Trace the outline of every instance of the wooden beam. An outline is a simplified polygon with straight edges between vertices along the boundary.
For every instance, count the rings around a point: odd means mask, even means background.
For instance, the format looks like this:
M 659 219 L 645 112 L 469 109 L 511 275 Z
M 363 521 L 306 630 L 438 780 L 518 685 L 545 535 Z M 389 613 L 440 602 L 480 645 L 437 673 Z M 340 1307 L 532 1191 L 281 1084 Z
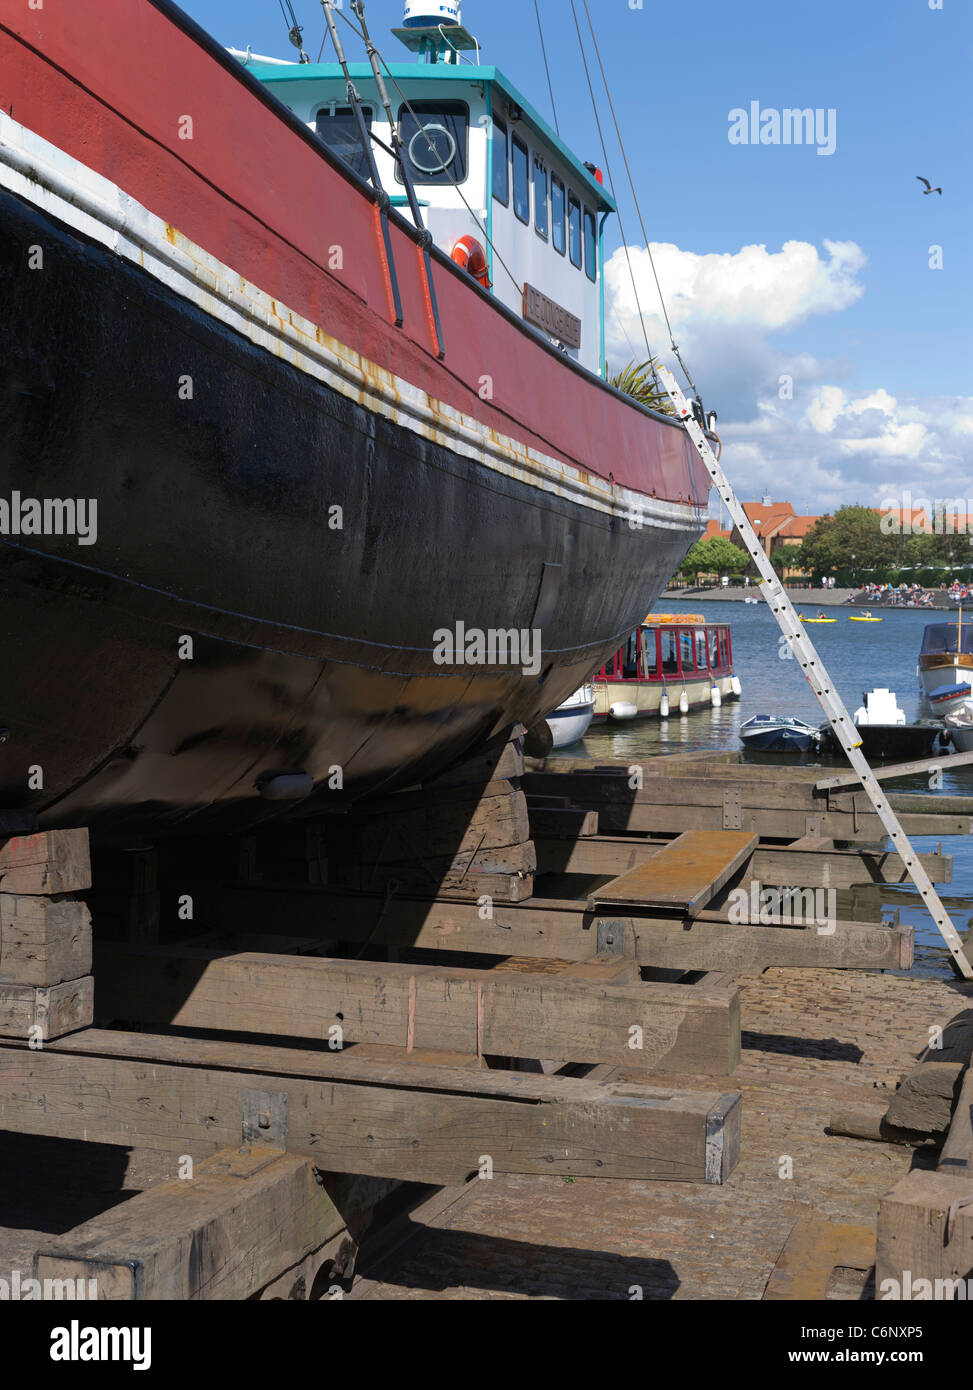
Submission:
M 557 807 L 540 807 L 531 803 L 528 808 L 529 812 L 530 829 L 532 837 L 543 836 L 556 839 L 572 840 L 597 835 L 599 828 L 598 812 L 569 806 Z
M 676 910 L 694 918 L 748 861 L 757 843 L 757 835 L 738 831 L 690 831 L 679 836 L 655 856 L 591 893 L 587 903 L 591 910 L 619 910 L 649 908 Z
M 98 1300 L 242 1300 L 250 1297 L 344 1229 L 345 1221 L 318 1181 L 312 1162 L 267 1146 L 249 1145 L 224 1150 L 196 1164 L 190 1176 L 160 1183 L 67 1232 L 44 1240 L 34 1256 L 35 1279 L 95 1280 Z
M 0 842 L 0 890 L 7 894 L 48 895 L 83 891 L 91 886 L 91 879 L 88 834 L 86 829 L 45 831 L 29 836 L 16 836 Z
M 940 1156 L 938 1171 L 950 1176 L 963 1177 L 969 1184 L 973 1179 L 973 1065 L 966 1072 L 950 1125 L 948 1135 Z
M 871 770 L 878 781 L 893 780 L 909 776 L 922 774 L 939 769 L 946 771 L 973 764 L 973 752 L 960 752 L 926 759 L 875 768 Z M 824 778 L 815 782 L 815 790 L 824 791 L 845 787 L 861 787 L 860 779 L 855 772 L 849 771 Z
M 811 1215 L 797 1221 L 774 1267 L 763 1296 L 763 1301 L 823 1301 L 827 1298 L 832 1275 L 836 1267 L 858 1270 L 862 1276 L 862 1284 L 875 1262 L 876 1235 L 874 1227 L 833 1222 Z
M 404 945 L 433 950 L 468 951 L 497 956 L 519 955 L 583 961 L 598 952 L 599 921 L 617 923 L 615 944 L 640 964 L 684 969 L 755 970 L 776 966 L 796 966 L 873 969 L 908 969 L 912 964 L 913 930 L 907 926 L 890 929 L 872 924 L 837 922 L 833 932 L 825 936 L 814 928 L 731 925 L 726 913 L 704 912 L 699 917 L 607 918 L 586 911 L 581 904 L 536 898 L 519 905 L 494 904 L 489 918 L 476 903 L 355 895 L 311 887 L 289 888 L 242 885 L 224 889 L 219 905 L 209 909 L 242 928 L 254 927 L 265 933 L 318 933 L 323 941 L 368 941 L 377 945 Z
M 618 1082 L 355 1061 L 353 1048 L 336 1053 L 204 1040 L 91 1030 L 38 1051 L 0 1044 L 0 1127 L 19 1132 L 187 1153 L 198 1159 L 240 1142 L 244 1110 L 265 1105 L 286 1116 L 285 1147 L 327 1170 L 445 1185 L 463 1181 L 489 1164 L 495 1172 L 721 1182 L 733 1171 L 739 1151 L 740 1094 L 682 1092 Z
M 90 974 L 92 954 L 91 918 L 87 906 L 81 902 L 48 897 L 0 893 L 0 983 L 51 986 Z
M 249 953 L 230 955 L 183 948 L 139 948 L 107 943 L 96 950 L 99 1017 L 211 1030 L 369 1043 L 469 1053 L 623 1064 L 632 1071 L 666 1070 L 688 1074 L 730 1075 L 740 1058 L 739 994 L 735 987 L 706 990 L 665 984 L 603 985 L 544 975 Z
M 892 851 L 801 847 L 795 843 L 786 846 L 758 845 L 750 867 L 751 876 L 761 883 L 797 886 L 846 888 L 861 883 L 903 883 L 911 880 L 900 855 Z M 614 877 L 652 858 L 672 842 L 668 840 L 639 840 L 629 836 L 599 835 L 576 844 L 553 840 L 539 834 L 535 839 L 539 873 L 559 873 Z M 931 880 L 936 883 L 952 883 L 953 856 L 933 853 L 918 856 Z
M 887 1122 L 898 1129 L 907 1129 L 929 1134 L 945 1134 L 949 1127 L 951 1115 L 956 1104 L 964 1068 L 961 1062 L 922 1062 L 902 1079 L 887 1108 Z

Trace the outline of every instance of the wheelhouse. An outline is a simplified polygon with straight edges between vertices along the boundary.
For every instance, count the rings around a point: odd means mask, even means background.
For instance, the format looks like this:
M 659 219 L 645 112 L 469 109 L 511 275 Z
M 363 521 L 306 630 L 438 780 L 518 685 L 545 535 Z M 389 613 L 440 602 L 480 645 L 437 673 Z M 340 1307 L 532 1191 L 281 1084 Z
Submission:
M 606 376 L 603 266 L 604 226 L 615 206 L 594 166 L 580 161 L 498 68 L 479 64 L 479 46 L 460 24 L 424 25 L 407 20 L 407 27 L 392 31 L 419 61 L 385 64 L 385 79 L 395 120 L 426 226 L 438 246 L 466 268 L 467 261 L 457 244 L 472 237 L 485 257 L 491 293 L 535 330 L 589 370 Z M 367 178 L 367 162 L 339 64 L 287 63 L 235 53 L 359 178 Z M 350 74 L 361 103 L 379 176 L 398 212 L 412 220 L 400 167 L 391 152 L 391 132 L 370 64 L 350 63 Z
M 688 615 L 679 621 L 650 615 L 597 674 L 596 680 L 611 682 L 664 682 L 688 680 L 696 681 L 710 677 L 733 677 L 731 632 L 728 624 L 707 624 L 702 617 Z

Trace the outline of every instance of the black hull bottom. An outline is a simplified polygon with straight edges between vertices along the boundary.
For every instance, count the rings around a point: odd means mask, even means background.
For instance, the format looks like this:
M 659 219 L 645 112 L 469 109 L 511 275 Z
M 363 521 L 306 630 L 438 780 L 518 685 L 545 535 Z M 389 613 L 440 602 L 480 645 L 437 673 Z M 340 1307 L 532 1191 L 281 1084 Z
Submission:
M 519 721 L 531 726 L 572 693 L 640 621 L 698 533 L 697 527 L 639 530 L 464 458 L 361 407 L 253 345 L 144 273 L 9 195 L 0 195 L 0 309 L 6 342 L 0 363 L 0 497 L 97 498 L 97 544 L 80 547 L 73 536 L 0 535 L 0 633 L 4 671 L 0 695 L 0 807 L 33 809 L 45 824 L 124 824 L 127 835 L 241 827 L 289 809 L 259 798 L 255 785 L 271 771 L 305 771 L 316 787 L 300 809 L 318 811 L 435 775 Z M 441 667 L 433 661 L 434 632 L 459 622 L 470 628 L 542 629 L 540 674 L 526 677 L 519 667 Z M 31 245 L 44 247 L 44 270 L 26 268 Z M 179 399 L 189 379 L 193 399 Z

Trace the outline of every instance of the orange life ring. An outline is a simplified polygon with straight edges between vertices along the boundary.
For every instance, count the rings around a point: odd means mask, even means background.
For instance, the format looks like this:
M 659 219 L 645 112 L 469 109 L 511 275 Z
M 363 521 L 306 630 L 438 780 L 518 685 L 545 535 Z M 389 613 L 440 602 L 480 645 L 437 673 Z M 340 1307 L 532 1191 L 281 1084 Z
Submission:
M 493 289 L 489 274 L 489 264 L 483 247 L 473 236 L 464 236 L 456 241 L 451 251 L 451 259 L 465 270 L 487 290 Z

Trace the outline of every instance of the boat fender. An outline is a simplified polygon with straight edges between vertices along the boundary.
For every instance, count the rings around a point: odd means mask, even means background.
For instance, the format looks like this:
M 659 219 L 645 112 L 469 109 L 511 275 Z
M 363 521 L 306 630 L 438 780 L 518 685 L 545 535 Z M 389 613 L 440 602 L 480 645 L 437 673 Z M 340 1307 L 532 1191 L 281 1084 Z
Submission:
M 660 700 L 660 706 L 659 708 L 660 718 L 666 719 L 669 717 L 670 707 L 669 697 L 667 693 L 663 693 Z
M 313 790 L 313 778 L 306 772 L 271 773 L 258 779 L 256 789 L 264 799 L 276 801 L 298 800 L 308 796 Z
M 634 703 L 626 702 L 616 702 L 610 706 L 609 713 L 611 718 L 618 720 L 628 720 L 636 717 L 638 712 L 637 707 Z
M 681 693 L 679 701 L 679 711 L 681 715 L 688 714 L 689 708 L 688 696 L 684 689 Z
M 731 679 L 731 690 L 733 695 L 738 698 L 742 695 L 742 684 L 738 676 L 734 675 Z
M 714 683 L 711 690 L 711 703 L 713 708 L 720 708 L 722 704 L 722 696 L 718 685 Z
M 450 253 L 452 260 L 465 270 L 487 290 L 493 289 L 489 274 L 489 264 L 483 246 L 473 237 L 468 235 L 458 239 L 454 244 Z

